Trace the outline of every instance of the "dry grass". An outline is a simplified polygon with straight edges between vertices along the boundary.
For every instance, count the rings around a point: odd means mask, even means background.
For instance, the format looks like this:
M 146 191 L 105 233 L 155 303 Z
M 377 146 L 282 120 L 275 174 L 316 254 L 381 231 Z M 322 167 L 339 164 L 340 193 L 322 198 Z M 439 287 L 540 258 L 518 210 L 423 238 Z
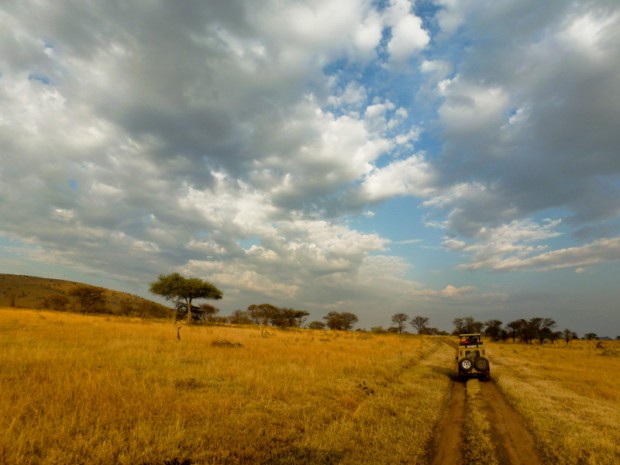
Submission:
M 491 344 L 492 354 L 493 376 L 508 399 L 524 416 L 535 436 L 546 464 L 575 465 L 579 464 L 614 465 L 620 463 L 620 390 L 618 378 L 620 371 L 620 342 L 603 342 L 599 349 L 594 341 L 574 341 L 567 345 L 557 342 L 553 345 Z
M 268 338 L 256 327 L 229 327 L 183 328 L 181 341 L 176 340 L 176 328 L 170 323 L 23 310 L 0 309 L 0 464 L 191 464 L 369 464 L 426 463 L 427 446 L 439 416 L 449 380 L 447 373 L 453 350 L 431 338 L 314 331 L 272 331 Z
M 491 434 L 491 426 L 485 412 L 487 411 L 481 393 L 479 380 L 474 379 L 467 382 L 466 387 L 466 416 L 467 420 L 463 425 L 463 459 L 465 464 L 473 464 L 498 465 L 496 450 Z

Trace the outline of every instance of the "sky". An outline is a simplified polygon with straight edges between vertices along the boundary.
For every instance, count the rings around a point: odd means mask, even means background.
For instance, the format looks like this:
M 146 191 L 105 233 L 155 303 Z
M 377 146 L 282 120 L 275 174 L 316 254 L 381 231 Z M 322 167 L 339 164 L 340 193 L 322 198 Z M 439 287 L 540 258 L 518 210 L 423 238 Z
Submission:
M 616 337 L 620 332 L 620 5 L 616 0 L 577 1 L 555 0 L 215 0 L 205 1 L 21 0 L 0 3 L 0 272 L 66 279 L 107 287 L 155 299 L 147 290 L 160 274 L 177 273 L 210 281 L 222 290 L 221 315 L 261 302 L 310 311 L 310 320 L 321 320 L 330 310 L 358 314 L 358 328 L 389 327 L 394 313 L 428 316 L 430 326 L 451 331 L 454 318 L 472 316 L 481 321 L 554 317 L 560 329 Z

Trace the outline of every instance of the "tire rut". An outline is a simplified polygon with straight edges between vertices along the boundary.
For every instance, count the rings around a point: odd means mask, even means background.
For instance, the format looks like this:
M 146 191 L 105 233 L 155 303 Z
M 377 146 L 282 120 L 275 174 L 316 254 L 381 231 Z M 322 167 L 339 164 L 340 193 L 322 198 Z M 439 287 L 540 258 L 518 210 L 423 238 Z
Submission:
M 465 384 L 455 381 L 451 384 L 446 408 L 436 433 L 431 452 L 432 458 L 430 465 L 459 465 L 461 462 L 461 452 L 463 443 L 462 434 L 462 429 L 465 418 L 465 405 L 466 401 L 465 388 Z
M 480 383 L 480 388 L 484 402 L 485 414 L 491 426 L 491 438 L 495 447 L 497 459 L 500 465 L 542 465 L 533 437 L 526 427 L 520 414 L 509 405 L 493 381 L 481 382 L 472 378 L 469 382 Z M 445 410 L 437 430 L 432 446 L 429 463 L 433 465 L 463 465 L 463 425 L 466 420 L 466 382 L 461 382 L 453 379 L 448 393 Z
M 487 414 L 491 427 L 497 455 L 500 465 L 506 464 L 515 465 L 543 465 L 537 452 L 534 439 L 526 427 L 520 414 L 508 404 L 494 382 L 481 383 L 481 391 L 485 400 Z

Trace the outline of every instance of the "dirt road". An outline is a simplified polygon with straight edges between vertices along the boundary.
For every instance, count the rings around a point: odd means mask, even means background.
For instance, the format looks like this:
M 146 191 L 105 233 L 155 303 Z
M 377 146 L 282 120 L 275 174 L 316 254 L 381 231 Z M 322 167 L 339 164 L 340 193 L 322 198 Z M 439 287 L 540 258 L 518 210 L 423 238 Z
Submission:
M 534 440 L 525 426 L 522 417 L 506 401 L 493 381 L 481 382 L 475 379 L 470 379 L 467 383 L 480 383 L 480 388 L 484 401 L 485 413 L 491 426 L 491 433 L 499 465 L 543 465 L 536 450 Z M 454 380 L 450 387 L 448 404 L 436 435 L 430 463 L 434 465 L 463 465 L 463 452 L 462 429 L 466 414 L 466 383 L 458 381 Z

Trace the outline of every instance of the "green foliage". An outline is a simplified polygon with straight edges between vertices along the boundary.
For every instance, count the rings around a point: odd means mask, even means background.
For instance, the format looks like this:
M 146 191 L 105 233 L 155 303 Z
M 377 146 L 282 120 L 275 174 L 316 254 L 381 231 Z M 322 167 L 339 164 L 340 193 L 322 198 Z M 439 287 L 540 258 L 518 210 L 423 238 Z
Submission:
M 453 323 L 455 327 L 454 334 L 475 333 L 481 333 L 484 325 L 482 322 L 476 321 L 473 317 L 469 316 L 470 317 L 458 318 L 454 319 Z
M 317 330 L 321 330 L 325 329 L 326 324 L 320 321 L 313 321 L 308 324 L 308 328 L 310 329 Z
M 498 341 L 501 337 L 502 326 L 503 322 L 496 319 L 492 319 L 485 322 L 485 336 L 490 337 L 492 341 Z
M 521 319 L 510 322 L 506 325 L 508 334 L 512 337 L 514 343 L 517 337 L 522 341 L 529 344 L 534 340 L 538 339 L 541 345 L 547 339 L 553 342 L 557 338 L 564 335 L 564 333 L 559 334 L 551 330 L 556 326 L 556 322 L 551 318 L 534 317 L 529 320 Z
M 337 312 L 331 311 L 322 319 L 326 319 L 326 326 L 333 330 L 350 330 L 353 328 L 354 324 L 358 322 L 358 318 L 355 314 L 348 312 Z
M 257 305 L 253 304 L 248 307 L 247 313 L 252 321 L 257 324 L 277 326 L 278 327 L 300 327 L 303 323 L 305 319 L 309 314 L 307 311 L 288 308 L 282 308 L 266 303 Z
M 177 273 L 173 273 L 168 275 L 160 275 L 157 281 L 150 284 L 150 292 L 163 297 L 167 300 L 171 300 L 177 302 L 184 302 L 188 310 L 187 315 L 188 323 L 191 323 L 191 306 L 193 299 L 212 299 L 217 300 L 223 298 L 223 293 L 214 285 L 207 281 L 202 280 L 198 278 L 186 278 Z

